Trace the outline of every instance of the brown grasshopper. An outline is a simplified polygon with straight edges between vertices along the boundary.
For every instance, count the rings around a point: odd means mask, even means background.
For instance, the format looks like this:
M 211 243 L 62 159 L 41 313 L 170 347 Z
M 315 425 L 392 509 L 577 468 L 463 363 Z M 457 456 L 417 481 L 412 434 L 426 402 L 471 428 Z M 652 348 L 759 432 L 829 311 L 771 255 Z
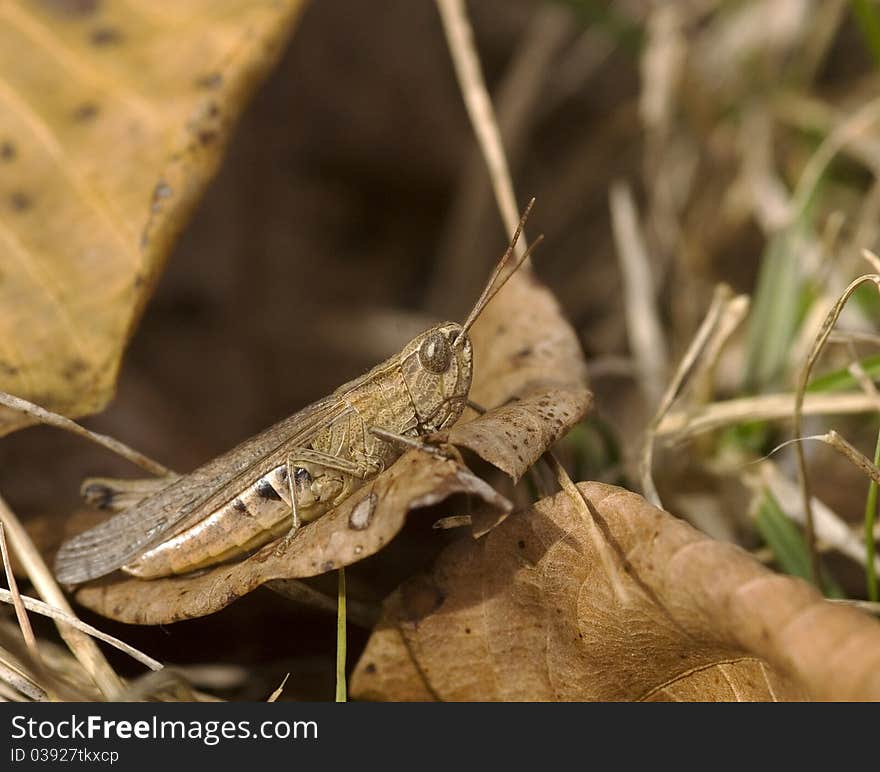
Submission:
M 401 351 L 358 378 L 187 475 L 144 480 L 87 480 L 83 487 L 85 498 L 121 512 L 107 521 L 66 541 L 56 556 L 55 571 L 59 582 L 74 584 L 98 578 L 119 569 L 144 579 L 185 573 L 246 554 L 287 533 L 289 541 L 302 524 L 320 517 L 396 460 L 408 445 L 436 451 L 418 438 L 454 424 L 468 403 L 474 358 L 468 331 L 486 306 L 528 256 L 540 238 L 518 258 L 510 272 L 494 287 L 513 251 L 533 203 L 527 207 L 509 245 L 464 323 L 439 323 L 415 337 Z

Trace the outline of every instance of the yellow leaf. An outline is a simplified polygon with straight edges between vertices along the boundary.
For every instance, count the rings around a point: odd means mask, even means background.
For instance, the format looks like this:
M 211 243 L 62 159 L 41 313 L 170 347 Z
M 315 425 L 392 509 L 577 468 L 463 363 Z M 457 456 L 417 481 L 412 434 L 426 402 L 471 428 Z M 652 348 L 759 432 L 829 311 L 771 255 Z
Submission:
M 250 93 L 279 56 L 302 0 L 254 3 L 247 0 L 180 0 L 139 4 L 77 0 L 4 0 L 0 5 L 0 388 L 72 417 L 101 410 L 112 396 L 122 353 L 174 241 L 219 164 L 228 137 Z M 27 419 L 4 409 L 0 413 L 0 435 L 27 423 Z

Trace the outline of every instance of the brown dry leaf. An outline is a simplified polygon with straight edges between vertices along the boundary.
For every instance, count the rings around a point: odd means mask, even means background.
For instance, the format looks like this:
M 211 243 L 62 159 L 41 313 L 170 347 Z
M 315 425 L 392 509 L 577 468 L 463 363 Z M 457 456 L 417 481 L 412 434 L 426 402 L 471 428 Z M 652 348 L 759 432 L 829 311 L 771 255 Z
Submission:
M 587 506 L 562 493 L 539 502 L 531 511 L 515 514 L 479 541 L 461 540 L 443 551 L 431 573 L 409 581 L 392 595 L 352 678 L 352 695 L 362 699 L 407 700 L 715 700 L 880 699 L 880 623 L 855 609 L 829 603 L 803 581 L 772 573 L 734 545 L 714 541 L 626 490 L 598 483 L 582 483 L 578 486 L 598 514 L 600 527 L 627 565 L 610 581 L 589 535 Z
M 302 0 L 256 3 L 243 0 L 188 1 L 130 4 L 89 0 L 7 0 L 0 5 L 0 336 L 0 388 L 68 416 L 99 411 L 112 396 L 121 356 L 173 242 L 216 169 L 228 136 L 250 93 L 279 56 Z M 29 422 L 6 408 L 0 409 L 0 435 Z
M 470 494 L 489 505 L 489 510 L 474 512 L 474 534 L 488 532 L 510 509 L 508 502 L 463 465 L 419 451 L 408 452 L 391 467 L 333 511 L 303 528 L 281 552 L 273 543 L 239 563 L 218 566 L 196 576 L 181 576 L 145 581 L 117 574 L 81 588 L 75 593 L 78 601 L 91 609 L 121 621 L 158 624 L 212 613 L 270 580 L 312 576 L 355 563 L 377 552 L 400 531 L 409 512 L 438 504 L 456 493 Z M 471 448 L 493 464 L 516 478 L 585 414 L 591 404 L 584 362 L 574 333 L 565 322 L 551 293 L 531 276 L 515 275 L 474 326 L 475 378 L 471 393 L 492 401 L 525 397 L 456 427 L 436 439 Z
M 592 394 L 588 388 L 587 369 L 576 334 L 563 318 L 556 299 L 528 270 L 522 270 L 511 278 L 474 326 L 471 335 L 474 347 L 475 380 L 471 390 L 471 400 L 482 406 L 495 408 L 480 421 L 460 422 L 450 430 L 439 435 L 439 439 L 472 450 L 516 481 L 561 437 L 592 408 Z
M 277 542 L 270 543 L 246 560 L 218 566 L 199 574 L 146 580 L 116 575 L 86 585 L 75 593 L 79 602 L 97 612 L 121 621 L 142 624 L 161 624 L 213 613 L 270 580 L 314 576 L 348 565 L 375 554 L 399 532 L 411 511 L 436 505 L 455 494 L 469 494 L 482 500 L 501 516 L 509 512 L 511 505 L 485 482 L 454 461 L 411 450 L 400 458 L 390 469 L 356 492 L 335 509 L 302 529 L 294 540 L 280 551 Z

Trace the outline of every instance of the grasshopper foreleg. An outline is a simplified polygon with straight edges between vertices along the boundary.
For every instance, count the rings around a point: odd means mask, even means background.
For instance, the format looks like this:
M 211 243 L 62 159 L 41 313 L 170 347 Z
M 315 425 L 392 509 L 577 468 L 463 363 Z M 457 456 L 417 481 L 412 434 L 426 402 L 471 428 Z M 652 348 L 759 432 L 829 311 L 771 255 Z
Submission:
M 405 449 L 417 449 L 423 452 L 446 459 L 452 458 L 452 456 L 441 448 L 418 437 L 410 437 L 398 434 L 379 427 L 372 426 L 368 429 L 374 436 L 386 442 L 396 444 Z

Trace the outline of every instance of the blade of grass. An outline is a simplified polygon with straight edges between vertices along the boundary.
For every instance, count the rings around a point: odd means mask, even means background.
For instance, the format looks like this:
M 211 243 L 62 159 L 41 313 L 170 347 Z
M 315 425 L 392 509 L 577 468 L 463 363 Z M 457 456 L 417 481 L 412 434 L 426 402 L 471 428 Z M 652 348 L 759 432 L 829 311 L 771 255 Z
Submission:
M 816 520 L 816 533 L 823 551 L 831 549 L 857 563 L 860 568 L 864 567 L 868 558 L 861 533 L 854 532 L 846 522 L 820 499 L 814 497 L 813 504 Z M 761 463 L 760 483 L 756 491 L 768 490 L 774 497 L 783 513 L 798 526 L 803 526 L 805 515 L 800 498 L 800 491 L 798 485 L 786 476 L 773 462 L 767 461 Z M 875 557 L 874 562 L 876 570 L 880 570 L 879 562 Z
M 877 65 L 880 66 L 880 19 L 874 6 L 869 0 L 852 0 L 851 4 L 854 18 Z
M 60 611 L 69 617 L 76 618 L 75 613 L 18 518 L 0 494 L 0 519 L 3 523 L 11 546 L 36 590 L 54 611 Z M 56 620 L 58 631 L 74 655 L 107 699 L 111 699 L 123 690 L 123 682 L 115 672 L 93 640 L 76 627 Z M 27 598 L 23 598 L 27 608 Z
M 2 552 L 2 560 L 7 582 L 21 633 L 27 647 L 35 662 L 40 663 L 42 659 L 20 594 L 12 567 L 5 536 L 5 529 L 0 521 L 0 552 Z
M 858 385 L 856 380 L 848 368 L 842 368 L 820 376 L 812 380 L 806 390 L 809 393 L 836 391 L 840 391 L 854 388 Z M 873 379 L 880 378 L 880 355 L 872 355 L 859 360 L 859 363 L 866 374 Z
M 347 702 L 346 668 L 347 651 L 346 616 L 346 586 L 345 571 L 342 567 L 338 572 L 338 600 L 337 633 L 336 685 L 336 702 Z
M 784 513 L 776 500 L 769 491 L 765 490 L 755 517 L 756 527 L 762 538 L 771 549 L 778 564 L 785 573 L 811 581 L 812 577 L 811 558 L 805 541 L 800 531 Z M 840 598 L 845 597 L 841 589 L 834 580 L 828 577 L 827 570 L 823 572 L 824 590 L 827 597 Z
M 864 524 L 865 534 L 865 545 L 867 558 L 866 567 L 866 585 L 868 600 L 872 602 L 878 602 L 878 584 L 876 568 L 874 561 L 875 553 L 874 524 L 876 519 L 878 486 L 877 482 L 871 479 L 866 500 Z M 875 447 L 874 462 L 875 466 L 880 466 L 880 432 L 878 432 L 878 439 Z
M 0 392 L 0 404 L 22 414 L 30 417 L 41 423 L 58 428 L 89 440 L 107 449 L 156 476 L 165 476 L 174 473 L 170 469 L 111 437 L 93 432 L 86 429 L 74 421 L 59 414 L 46 410 L 40 406 L 18 397 L 4 392 Z
M 846 304 L 853 293 L 860 285 L 871 283 L 880 291 L 880 274 L 866 274 L 852 281 L 839 297 L 827 315 L 808 355 L 799 376 L 794 412 L 794 435 L 797 439 L 802 436 L 803 408 L 806 387 L 810 380 L 813 367 L 818 359 Z M 821 586 L 820 568 L 815 547 L 815 535 L 813 511 L 811 502 L 810 483 L 805 455 L 802 443 L 796 443 L 795 450 L 805 513 L 806 539 L 810 554 L 813 560 L 813 578 L 817 586 Z M 837 436 L 833 431 L 828 434 Z
M 774 384 L 786 367 L 790 350 L 802 312 L 800 263 L 797 245 L 809 223 L 800 221 L 796 224 L 772 237 L 762 257 L 753 303 L 753 313 L 749 321 L 747 344 L 745 383 L 748 391 L 759 391 Z
M 19 596 L 24 608 L 40 615 L 48 617 L 56 621 L 69 626 L 86 635 L 109 644 L 155 671 L 162 670 L 163 664 L 122 641 L 83 622 L 73 615 L 50 604 L 28 596 Z M 14 604 L 13 593 L 0 587 L 0 602 Z
M 464 0 L 434 0 L 439 13 L 464 102 L 488 169 L 493 189 L 505 227 L 505 231 L 512 233 L 516 228 L 519 217 L 509 166 L 493 106 L 484 78 Z M 517 258 L 522 256 L 527 241 L 524 235 L 515 247 L 514 252 Z

